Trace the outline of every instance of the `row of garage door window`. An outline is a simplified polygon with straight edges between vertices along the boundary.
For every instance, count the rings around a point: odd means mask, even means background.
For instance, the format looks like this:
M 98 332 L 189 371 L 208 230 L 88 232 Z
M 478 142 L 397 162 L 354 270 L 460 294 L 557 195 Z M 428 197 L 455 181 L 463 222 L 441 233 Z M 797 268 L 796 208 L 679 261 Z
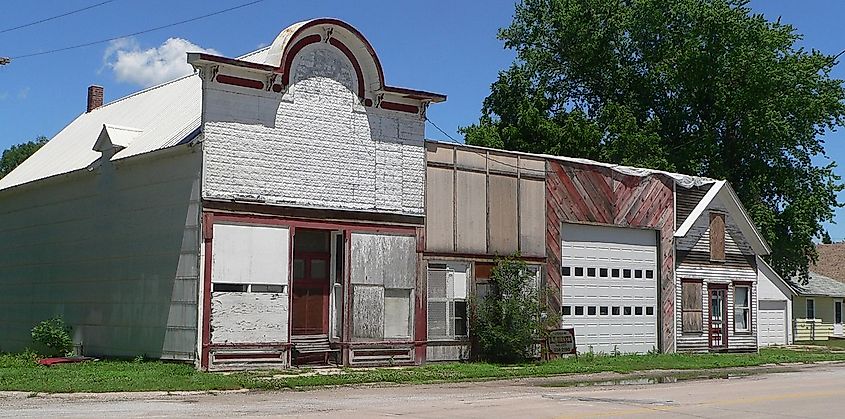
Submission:
M 585 315 L 585 307 L 586 307 L 586 315 L 591 316 L 600 315 L 602 316 L 611 315 L 615 316 L 624 315 L 628 316 L 632 315 L 643 315 L 643 313 L 648 316 L 654 315 L 654 306 L 613 306 L 562 306 L 562 316 L 572 316 L 570 315 L 580 316 Z
M 574 267 L 564 266 L 562 269 L 562 275 L 565 277 L 571 276 L 582 277 L 605 277 L 620 278 L 620 273 L 622 278 L 632 278 L 641 279 L 644 277 L 647 279 L 654 279 L 654 270 L 630 269 L 609 268 L 579 267 Z

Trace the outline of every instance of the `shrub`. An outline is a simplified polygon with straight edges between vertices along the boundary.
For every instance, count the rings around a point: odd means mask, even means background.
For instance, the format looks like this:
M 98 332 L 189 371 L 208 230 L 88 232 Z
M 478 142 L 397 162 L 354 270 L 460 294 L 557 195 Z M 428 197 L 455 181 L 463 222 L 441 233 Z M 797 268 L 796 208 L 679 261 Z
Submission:
M 66 356 L 71 353 L 73 346 L 73 342 L 71 336 L 71 328 L 64 321 L 61 317 L 57 316 L 50 319 L 42 321 L 34 327 L 31 332 L 33 342 L 40 346 L 39 351 L 42 356 Z
M 523 362 L 536 356 L 535 344 L 545 333 L 548 327 L 556 324 L 557 318 L 544 313 L 545 305 L 534 274 L 529 271 L 528 266 L 516 256 L 499 259 L 491 274 L 488 294 L 482 299 L 472 301 L 471 332 L 477 345 L 479 358 L 486 361 L 501 363 L 510 363 Z

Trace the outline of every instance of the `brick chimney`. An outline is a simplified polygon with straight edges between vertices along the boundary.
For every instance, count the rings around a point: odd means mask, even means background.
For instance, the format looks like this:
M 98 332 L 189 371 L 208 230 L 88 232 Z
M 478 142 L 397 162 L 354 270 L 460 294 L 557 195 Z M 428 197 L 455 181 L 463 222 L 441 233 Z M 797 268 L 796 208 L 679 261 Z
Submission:
M 88 87 L 87 104 L 87 112 L 91 112 L 91 111 L 100 107 L 103 105 L 104 91 L 103 86 L 92 85 Z

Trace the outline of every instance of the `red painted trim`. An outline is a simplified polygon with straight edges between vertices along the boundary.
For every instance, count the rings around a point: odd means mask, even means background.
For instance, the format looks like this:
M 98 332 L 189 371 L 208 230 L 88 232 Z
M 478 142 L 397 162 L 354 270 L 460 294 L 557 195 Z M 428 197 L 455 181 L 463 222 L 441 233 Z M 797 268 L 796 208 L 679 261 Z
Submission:
M 263 82 L 256 80 L 249 79 L 233 76 L 221 74 L 216 75 L 216 81 L 223 84 L 233 85 L 241 87 L 263 90 L 264 86 Z
M 331 230 L 344 230 L 381 233 L 391 233 L 409 235 L 414 235 L 417 227 L 415 226 L 388 226 L 373 224 L 350 222 L 334 222 L 306 221 L 274 216 L 265 216 L 250 214 L 215 213 L 208 210 L 207 214 L 214 214 L 214 218 L 215 222 L 225 222 L 287 226 L 301 228 L 309 228 Z
M 363 100 L 365 95 L 365 90 L 363 73 L 360 64 L 350 49 L 341 41 L 335 38 L 330 38 L 329 43 L 342 51 L 352 64 L 356 73 L 358 88 L 358 97 Z
M 410 113 L 415 113 L 413 114 L 419 113 L 419 107 L 412 105 L 398 103 L 385 101 L 380 102 L 380 107 L 383 109 L 403 112 Z
M 327 24 L 338 26 L 347 30 L 354 35 L 363 43 L 369 54 L 372 58 L 376 67 L 379 79 L 380 87 L 385 86 L 383 69 L 373 47 L 360 31 L 347 23 L 337 19 L 327 18 L 321 18 L 312 20 L 304 24 L 300 27 L 291 35 L 289 39 L 293 40 L 307 29 L 315 26 Z M 295 56 L 298 50 L 294 51 L 296 44 L 291 47 L 286 47 L 286 51 L 283 52 L 281 62 L 284 75 L 288 73 L 287 69 L 290 68 L 286 64 L 289 56 Z
M 201 368 L 208 371 L 209 363 L 210 329 L 211 303 L 211 288 L 212 266 L 212 250 L 213 230 L 214 214 L 210 213 L 205 213 L 202 218 L 203 222 L 204 248 L 205 253 L 204 257 L 203 288 L 202 337 L 201 362 Z
M 282 78 L 282 84 L 288 87 L 291 66 L 294 58 L 299 51 L 309 44 L 316 43 L 321 41 L 321 36 L 317 34 L 313 34 L 305 37 L 296 42 L 285 54 L 281 64 Z

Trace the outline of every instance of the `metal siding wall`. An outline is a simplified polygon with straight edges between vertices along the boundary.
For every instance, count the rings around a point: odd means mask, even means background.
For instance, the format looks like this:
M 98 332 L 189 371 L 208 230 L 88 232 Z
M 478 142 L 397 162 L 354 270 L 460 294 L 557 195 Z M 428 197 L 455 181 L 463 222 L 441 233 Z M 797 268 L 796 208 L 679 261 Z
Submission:
M 31 344 L 30 329 L 36 323 L 54 315 L 61 315 L 81 335 L 86 354 L 97 356 L 145 356 L 156 358 L 192 360 L 195 356 L 197 341 L 199 182 L 200 153 L 170 149 L 114 163 L 108 162 L 92 173 L 80 172 L 0 192 L 0 280 L 5 291 L 0 296 L 0 338 L 4 352 L 20 350 Z
M 519 195 L 520 217 L 520 253 L 524 256 L 545 256 L 545 208 L 546 208 L 544 196 L 545 192 L 545 182 L 542 180 L 526 179 L 520 179 L 520 191 Z
M 458 253 L 474 253 L 483 254 L 487 252 L 486 222 L 487 214 L 486 203 L 487 192 L 485 175 L 480 173 L 461 171 L 457 172 L 457 195 L 456 199 L 457 215 L 456 223 L 457 249 Z
M 501 255 L 509 255 L 515 253 L 519 250 L 519 244 L 517 186 L 518 178 L 495 175 L 489 175 L 489 181 L 488 205 L 489 209 L 489 244 L 488 252 Z
M 454 170 L 450 169 L 434 167 L 428 167 L 426 183 L 426 203 L 427 211 L 425 219 L 426 227 L 426 246 L 429 251 L 446 252 L 454 251 L 455 240 L 454 223 L 455 218 L 454 187 Z

